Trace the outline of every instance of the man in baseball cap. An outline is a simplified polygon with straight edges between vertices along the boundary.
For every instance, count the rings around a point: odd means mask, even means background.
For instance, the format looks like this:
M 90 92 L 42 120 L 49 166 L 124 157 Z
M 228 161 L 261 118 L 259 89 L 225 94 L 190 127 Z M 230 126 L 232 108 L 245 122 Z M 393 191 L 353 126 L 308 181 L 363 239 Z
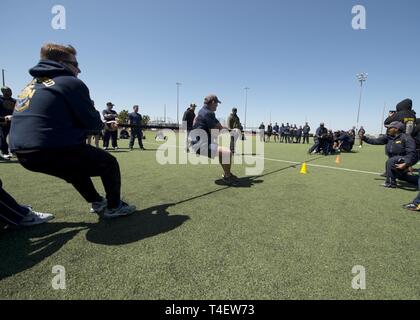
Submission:
M 415 140 L 411 136 L 404 133 L 405 129 L 405 125 L 400 122 L 393 122 L 385 127 L 388 128 L 386 136 L 381 136 L 378 138 L 372 138 L 365 136 L 363 137 L 363 141 L 372 145 L 386 145 L 386 153 L 389 158 L 386 164 L 386 181 L 383 186 L 386 188 L 397 188 L 397 179 L 403 180 L 408 182 L 417 184 L 417 178 L 413 179 L 413 177 L 408 175 L 408 169 L 413 166 L 418 162 L 418 157 Z
M 217 137 L 212 135 L 212 129 L 220 130 L 225 129 L 216 118 L 215 113 L 218 106 L 221 102 L 216 95 L 211 94 L 204 98 L 204 105 L 198 114 L 194 122 L 193 130 L 190 135 L 191 145 L 191 149 L 195 154 L 206 156 L 212 159 L 219 155 L 219 160 L 224 172 L 223 179 L 226 184 L 234 184 L 237 179 L 237 177 L 231 173 L 232 152 L 226 148 L 217 146 Z M 206 138 L 203 137 L 205 133 Z
M 216 95 L 212 94 L 211 94 L 206 97 L 205 97 L 204 101 L 204 105 L 208 105 L 214 103 L 220 104 L 222 103 L 218 98 Z

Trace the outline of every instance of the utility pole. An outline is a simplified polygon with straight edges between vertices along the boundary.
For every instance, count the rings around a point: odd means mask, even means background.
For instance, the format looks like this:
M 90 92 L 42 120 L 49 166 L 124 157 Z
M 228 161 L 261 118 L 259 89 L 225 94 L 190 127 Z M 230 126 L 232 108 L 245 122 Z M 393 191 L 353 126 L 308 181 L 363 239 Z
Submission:
M 386 105 L 386 101 L 384 104 L 382 117 L 381 126 L 381 135 L 383 134 L 384 126 L 385 119 Z
M 2 86 L 5 87 L 5 71 L 6 70 L 2 69 Z
M 179 126 L 179 95 L 180 87 L 182 84 L 178 82 L 176 83 L 177 87 L 177 123 Z
M 248 99 L 248 91 L 251 89 L 247 87 L 245 89 L 244 87 L 245 93 L 245 111 L 244 126 L 244 130 L 248 129 L 247 128 L 247 115 Z

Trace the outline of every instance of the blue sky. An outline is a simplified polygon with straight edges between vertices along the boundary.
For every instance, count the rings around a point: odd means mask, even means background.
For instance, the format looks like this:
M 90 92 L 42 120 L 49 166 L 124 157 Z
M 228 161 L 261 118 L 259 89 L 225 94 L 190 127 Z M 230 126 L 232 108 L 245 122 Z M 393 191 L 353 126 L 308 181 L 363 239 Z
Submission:
M 217 113 L 219 118 L 226 118 L 232 107 L 238 107 L 240 118 L 244 119 L 245 87 L 250 87 L 248 105 L 248 126 L 256 126 L 263 122 L 273 121 L 302 124 L 307 118 L 314 128 L 321 120 L 334 129 L 348 129 L 356 123 L 359 88 L 356 78 L 356 73 L 369 72 L 369 78 L 365 88 L 360 122 L 372 133 L 380 133 L 383 105 L 387 103 L 387 111 L 394 108 L 397 102 L 408 97 L 413 98 L 415 106 L 420 103 L 420 2 L 416 0 L 389 1 L 311 0 L 282 1 L 278 0 L 157 0 L 132 1 L 62 0 L 46 1 L 2 0 L 0 28 L 3 32 L 0 54 L 0 68 L 6 69 L 7 83 L 17 94 L 31 78 L 26 71 L 38 61 L 40 45 L 50 41 L 74 45 L 79 51 L 78 57 L 82 71 L 80 78 L 87 84 L 99 110 L 108 101 L 115 102 L 118 111 L 139 103 L 142 113 L 155 117 L 162 117 L 165 103 L 169 117 L 176 119 L 176 82 L 181 82 L 180 113 L 192 102 L 201 105 L 205 94 L 216 93 L 223 102 Z M 352 7 L 358 4 L 365 5 L 367 12 L 367 30 L 352 30 Z M 67 30 L 53 30 L 51 9 L 56 3 L 65 6 L 67 15 Z

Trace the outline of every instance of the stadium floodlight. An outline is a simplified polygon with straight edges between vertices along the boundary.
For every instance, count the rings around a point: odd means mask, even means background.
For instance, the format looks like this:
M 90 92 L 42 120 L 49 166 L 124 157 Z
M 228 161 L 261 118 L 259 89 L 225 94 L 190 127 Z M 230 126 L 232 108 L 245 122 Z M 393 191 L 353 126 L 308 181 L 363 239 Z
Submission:
M 359 129 L 360 115 L 362 99 L 363 87 L 364 82 L 366 82 L 368 78 L 368 73 L 359 73 L 361 74 L 357 74 L 357 79 L 360 83 L 360 89 L 359 104 L 358 108 L 357 119 L 356 130 L 358 130 Z

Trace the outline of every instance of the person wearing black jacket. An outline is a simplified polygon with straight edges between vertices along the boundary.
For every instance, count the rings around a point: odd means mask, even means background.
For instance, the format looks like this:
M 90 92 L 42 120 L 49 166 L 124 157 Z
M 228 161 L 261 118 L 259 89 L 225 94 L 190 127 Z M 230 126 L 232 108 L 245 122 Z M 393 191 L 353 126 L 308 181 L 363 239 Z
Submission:
M 7 138 L 9 134 L 10 130 L 10 125 L 11 117 L 16 101 L 12 96 L 12 90 L 8 87 L 1 87 L 2 96 L 0 98 L 0 146 L 1 156 L 6 160 L 10 159 L 12 156 L 9 152 L 9 146 L 7 142 Z
M 317 130 L 314 139 L 315 140 L 315 144 L 310 148 L 308 152 L 309 154 L 316 153 L 320 153 L 321 149 L 324 154 L 324 155 L 328 155 L 329 150 L 328 141 L 328 129 L 326 128 L 324 123 L 321 123 L 319 128 Z
M 116 218 L 134 213 L 137 208 L 122 201 L 120 196 L 121 182 L 120 168 L 116 158 L 104 151 L 85 144 L 87 132 L 102 130 L 104 125 L 99 114 L 94 108 L 87 86 L 77 77 L 80 72 L 76 58 L 76 51 L 73 47 L 54 44 L 46 44 L 41 49 L 41 59 L 37 65 L 28 72 L 34 77 L 31 82 L 20 94 L 14 110 L 11 128 L 11 137 L 10 141 L 12 152 L 16 153 L 18 160 L 23 167 L 31 171 L 46 174 L 60 178 L 72 184 L 88 203 L 92 204 L 91 213 L 104 213 L 105 218 Z M 106 193 L 106 199 L 100 196 L 93 185 L 91 177 L 100 176 Z M 117 122 L 110 123 L 117 128 Z
M 196 117 L 195 111 L 198 105 L 194 104 L 190 104 L 189 108 L 184 112 L 183 119 L 182 118 L 184 130 L 186 129 L 185 141 L 186 147 L 185 145 L 185 150 L 188 154 L 189 152 L 189 135 L 192 130 L 194 125 L 194 121 Z
M 190 106 L 185 112 L 182 119 L 183 123 L 186 123 L 187 132 L 189 132 L 192 130 L 194 122 L 196 116 L 195 111 L 197 107 L 196 104 L 191 104 Z M 184 125 L 185 127 L 185 124 Z
M 118 150 L 118 129 L 114 128 L 111 127 L 107 125 L 104 130 L 103 142 L 103 146 L 105 150 L 109 150 L 109 145 L 110 139 L 112 142 L 112 146 L 114 150 Z M 114 105 L 115 106 L 112 102 L 108 102 L 107 105 L 107 109 L 103 110 L 102 114 L 104 118 L 104 122 L 117 121 L 118 117 L 118 116 L 117 112 L 113 110 Z
M 385 120 L 384 124 L 389 125 L 393 122 L 402 122 L 405 126 L 405 133 L 412 135 L 416 121 L 416 113 L 413 109 L 413 103 L 411 99 L 406 99 L 397 104 L 396 108 L 397 112 L 391 115 Z
M 303 128 L 303 144 L 307 143 L 308 145 L 309 143 L 310 133 L 311 129 L 308 123 L 306 122 L 304 127 Z
M 364 136 L 363 141 L 372 145 L 386 145 L 386 153 L 389 158 L 386 164 L 386 181 L 383 186 L 387 188 L 397 188 L 397 179 L 403 180 L 412 183 L 417 184 L 417 178 L 408 175 L 408 169 L 413 166 L 418 162 L 418 157 L 416 149 L 416 144 L 413 138 L 409 135 L 403 133 L 405 127 L 403 123 L 399 122 L 393 122 L 389 125 L 387 125 L 388 131 L 386 136 L 381 136 L 377 139 Z

